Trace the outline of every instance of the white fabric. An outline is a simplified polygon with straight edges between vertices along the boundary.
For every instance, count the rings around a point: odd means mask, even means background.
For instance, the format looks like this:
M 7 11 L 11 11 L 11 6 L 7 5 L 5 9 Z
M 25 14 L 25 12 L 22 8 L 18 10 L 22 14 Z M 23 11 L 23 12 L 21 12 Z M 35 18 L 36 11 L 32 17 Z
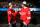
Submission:
M 26 1 L 23 1 L 23 4 L 26 4 Z
M 24 22 L 23 23 L 24 25 L 28 25 Z
M 27 17 L 27 19 L 31 19 L 31 17 Z
M 9 24 L 9 27 L 12 27 L 12 24 Z
M 11 14 L 11 11 L 9 11 L 8 14 Z
M 9 3 L 9 6 L 13 4 Z
M 23 24 L 26 24 L 24 21 Z

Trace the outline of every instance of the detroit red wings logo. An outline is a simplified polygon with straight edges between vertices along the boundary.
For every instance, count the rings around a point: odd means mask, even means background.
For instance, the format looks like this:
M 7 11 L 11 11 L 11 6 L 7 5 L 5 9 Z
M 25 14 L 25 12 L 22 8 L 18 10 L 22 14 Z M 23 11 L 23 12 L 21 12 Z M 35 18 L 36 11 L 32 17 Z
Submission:
M 27 13 L 25 12 L 20 12 L 20 15 L 25 15 Z
M 11 14 L 11 11 L 9 11 L 8 14 Z

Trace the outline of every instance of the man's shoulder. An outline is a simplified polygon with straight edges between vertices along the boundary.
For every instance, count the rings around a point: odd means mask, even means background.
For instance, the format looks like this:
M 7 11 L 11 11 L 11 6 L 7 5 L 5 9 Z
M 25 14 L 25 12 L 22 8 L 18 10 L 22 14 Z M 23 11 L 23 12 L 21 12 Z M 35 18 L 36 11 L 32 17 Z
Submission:
M 27 6 L 26 8 L 28 8 Z
M 28 9 L 31 9 L 27 7 L 26 9 L 30 10 Z

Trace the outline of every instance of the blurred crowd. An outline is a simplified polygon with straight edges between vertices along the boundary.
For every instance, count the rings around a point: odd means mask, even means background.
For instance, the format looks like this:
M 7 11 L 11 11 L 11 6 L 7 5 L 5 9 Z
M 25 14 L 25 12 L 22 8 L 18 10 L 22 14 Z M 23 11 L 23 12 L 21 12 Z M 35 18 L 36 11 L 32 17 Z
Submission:
M 22 1 L 15 2 L 17 1 L 13 2 L 14 1 L 10 2 L 13 4 L 13 8 L 21 8 Z M 0 2 L 0 8 L 9 8 L 9 2 Z M 35 5 L 31 3 L 27 3 L 26 6 L 30 8 L 35 8 L 36 6 Z

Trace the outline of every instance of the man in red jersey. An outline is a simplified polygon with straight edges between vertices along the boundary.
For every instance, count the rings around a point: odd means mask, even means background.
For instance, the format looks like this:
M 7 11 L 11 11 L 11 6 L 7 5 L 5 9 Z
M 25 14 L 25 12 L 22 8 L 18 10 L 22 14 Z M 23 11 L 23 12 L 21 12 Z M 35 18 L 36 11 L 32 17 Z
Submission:
M 10 6 L 8 10 L 7 9 L 8 18 L 8 22 L 10 26 L 11 27 L 16 27 L 16 12 L 14 12 L 13 8 L 12 10 L 13 6 L 10 2 L 9 5 Z M 11 26 L 11 24 L 12 24 L 12 25 Z
M 25 0 L 22 5 L 21 4 L 22 8 L 19 13 L 20 13 L 20 21 L 21 19 L 20 24 L 21 24 L 20 27 L 24 27 L 23 26 L 24 23 L 25 27 L 29 27 L 27 25 L 29 24 L 31 17 L 30 9 L 24 5 L 26 5 L 26 4 Z

